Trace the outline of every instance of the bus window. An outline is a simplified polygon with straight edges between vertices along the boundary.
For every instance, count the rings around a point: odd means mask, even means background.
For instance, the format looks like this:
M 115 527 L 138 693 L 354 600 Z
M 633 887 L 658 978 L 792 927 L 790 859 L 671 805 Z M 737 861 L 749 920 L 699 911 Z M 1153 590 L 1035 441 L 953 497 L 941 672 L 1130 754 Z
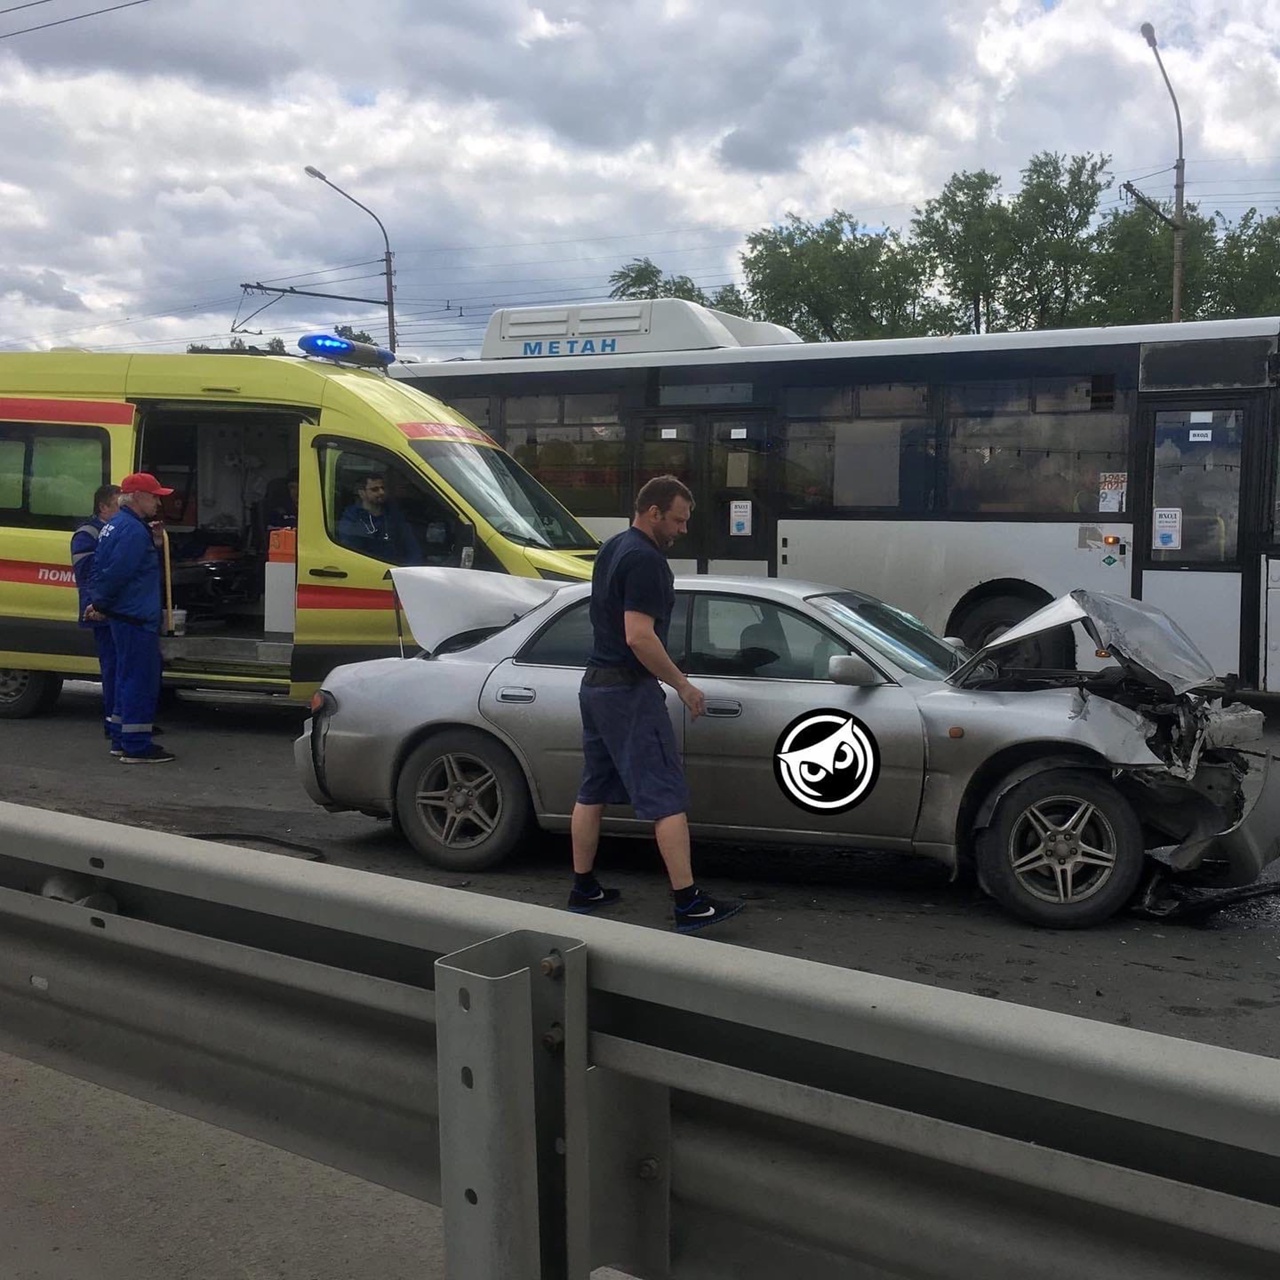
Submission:
M 1167 546 L 1161 546 L 1162 529 L 1156 528 L 1151 559 L 1156 562 L 1221 564 L 1237 560 L 1242 441 L 1242 414 L 1239 409 L 1211 411 L 1158 411 L 1155 416 L 1155 438 L 1152 506 L 1155 511 L 1176 511 L 1177 536 Z
M 510 397 L 505 404 L 505 448 L 518 462 L 579 516 L 589 517 L 626 515 L 630 500 L 630 481 L 624 429 L 619 421 L 619 397 L 615 394 L 569 394 L 562 398 L 553 396 Z
M 449 406 L 476 426 L 487 432 L 490 430 L 490 397 L 461 397 L 452 399 L 447 402 Z
M 782 486 L 784 509 L 793 512 L 847 508 L 890 508 L 912 513 L 934 510 L 936 503 L 936 446 L 934 426 L 928 422 L 873 419 L 858 419 L 849 421 L 788 422 L 784 430 Z
M 1052 406 L 1055 411 L 1030 413 L 1026 382 L 968 384 L 947 388 L 948 510 L 955 513 L 998 512 L 1074 515 L 1116 514 L 1113 495 L 1126 492 L 1113 478 L 1128 471 L 1129 413 L 1090 409 L 1093 404 L 1115 404 L 1115 396 L 1093 396 L 1093 379 L 1056 379 L 1037 391 L 1037 405 Z
M 1030 386 L 1028 380 L 1009 380 L 1001 381 L 951 384 L 946 390 L 945 400 L 947 416 L 1025 413 L 1030 409 Z

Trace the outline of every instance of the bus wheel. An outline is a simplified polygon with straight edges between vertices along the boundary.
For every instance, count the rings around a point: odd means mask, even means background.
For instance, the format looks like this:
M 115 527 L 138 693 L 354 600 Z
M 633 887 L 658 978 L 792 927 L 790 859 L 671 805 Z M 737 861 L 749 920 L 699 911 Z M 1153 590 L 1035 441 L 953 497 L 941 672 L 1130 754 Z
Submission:
M 51 709 L 60 695 L 63 678 L 51 673 L 16 669 L 0 668 L 0 719 L 15 719 L 26 718 L 41 714 Z
M 395 809 L 403 833 L 427 862 L 453 871 L 478 871 L 497 865 L 510 854 L 526 831 L 531 811 L 529 791 L 522 769 L 506 748 L 494 738 L 476 730 L 462 728 L 439 731 L 415 749 L 404 764 L 396 789 Z
M 1034 602 L 1023 596 L 1010 595 L 987 598 L 978 602 L 964 613 L 955 629 L 968 648 L 974 652 L 995 640 L 1006 631 L 1029 616 L 1048 601 Z M 1074 643 L 1069 628 L 1063 627 L 1023 642 L 1015 647 L 1010 656 L 1009 665 L 1028 668 L 1069 669 L 1074 666 Z

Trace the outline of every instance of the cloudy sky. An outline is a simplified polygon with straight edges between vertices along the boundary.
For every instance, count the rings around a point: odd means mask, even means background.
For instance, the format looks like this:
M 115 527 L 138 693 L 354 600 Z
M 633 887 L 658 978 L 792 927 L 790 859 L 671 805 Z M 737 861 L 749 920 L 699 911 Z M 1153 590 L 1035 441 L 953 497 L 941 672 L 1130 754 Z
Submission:
M 224 342 L 235 325 L 293 342 L 301 331 L 349 321 L 385 338 L 385 309 L 359 302 L 283 299 L 245 323 L 266 298 L 241 299 L 241 282 L 281 283 L 373 299 L 380 296 L 382 237 L 370 217 L 303 172 L 310 163 L 378 213 L 395 250 L 399 349 L 433 359 L 472 354 L 493 307 L 603 297 L 614 268 L 641 254 L 712 289 L 739 277 L 737 254 L 747 233 L 792 211 L 817 220 L 842 206 L 871 226 L 898 226 L 957 169 L 988 167 L 1016 189 L 1018 169 L 1037 150 L 1108 152 L 1117 184 L 1130 179 L 1155 198 L 1169 198 L 1176 145 L 1171 103 L 1138 24 L 1152 21 L 1184 114 L 1189 198 L 1230 215 L 1280 205 L 1280 6 L 1259 0 L 538 0 L 145 0 L 114 12 L 63 22 L 120 0 L 0 0 L 0 349 L 87 346 L 181 351 L 189 340 Z

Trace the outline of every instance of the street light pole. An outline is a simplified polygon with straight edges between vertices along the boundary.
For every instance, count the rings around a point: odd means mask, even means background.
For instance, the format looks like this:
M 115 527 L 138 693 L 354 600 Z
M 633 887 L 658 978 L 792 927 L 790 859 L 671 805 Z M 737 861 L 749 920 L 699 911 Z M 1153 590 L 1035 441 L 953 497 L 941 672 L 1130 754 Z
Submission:
M 377 224 L 383 235 L 385 248 L 384 265 L 386 288 L 386 301 L 388 317 L 388 346 L 394 352 L 396 345 L 392 255 L 386 230 L 382 222 L 373 211 L 328 179 L 325 174 L 309 164 L 304 170 L 308 175 L 320 180 L 371 216 Z
M 1175 202 L 1173 232 L 1173 246 L 1174 252 L 1172 294 L 1172 320 L 1177 323 L 1181 318 L 1181 300 L 1184 269 L 1183 246 L 1184 228 L 1184 187 L 1185 165 L 1183 151 L 1183 130 L 1178 102 L 1160 55 L 1153 26 L 1149 23 L 1143 23 L 1140 30 L 1156 58 L 1174 107 L 1178 141 L 1178 151 L 1175 169 Z

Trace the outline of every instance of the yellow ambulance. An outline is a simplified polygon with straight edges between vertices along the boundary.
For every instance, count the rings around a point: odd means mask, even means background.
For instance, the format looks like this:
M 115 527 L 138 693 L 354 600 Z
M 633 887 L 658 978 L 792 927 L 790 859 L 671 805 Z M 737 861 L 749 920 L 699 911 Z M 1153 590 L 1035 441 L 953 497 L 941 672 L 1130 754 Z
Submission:
M 327 335 L 302 338 L 303 357 L 250 354 L 115 355 L 84 352 L 0 353 L 0 718 L 35 715 L 55 702 L 64 678 L 96 675 L 91 634 L 77 625 L 77 591 L 69 557 L 70 534 L 93 514 L 94 492 L 132 472 L 148 471 L 175 492 L 163 501 L 171 620 L 162 641 L 166 686 L 277 693 L 305 701 L 335 665 L 399 652 L 397 617 L 389 574 L 391 564 L 451 565 L 561 580 L 588 579 L 597 541 L 562 505 L 484 433 L 438 401 L 386 375 L 391 353 Z

